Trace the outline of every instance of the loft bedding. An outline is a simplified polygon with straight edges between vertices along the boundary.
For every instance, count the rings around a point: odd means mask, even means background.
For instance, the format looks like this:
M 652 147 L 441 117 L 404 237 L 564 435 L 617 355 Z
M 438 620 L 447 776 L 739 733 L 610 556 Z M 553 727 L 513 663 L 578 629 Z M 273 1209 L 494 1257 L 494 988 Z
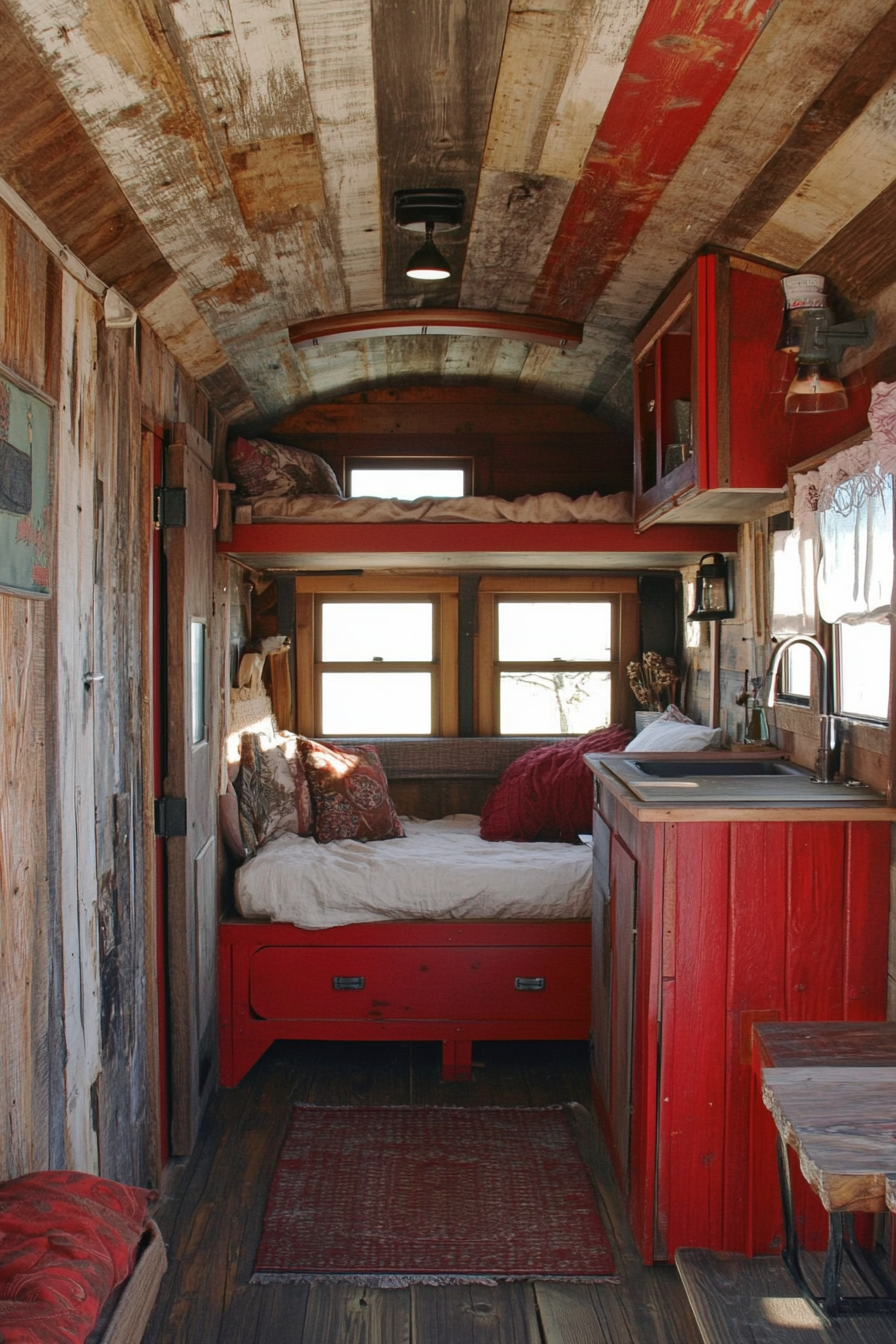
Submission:
M 404 837 L 370 843 L 343 839 L 326 845 L 292 833 L 268 842 L 236 874 L 236 903 L 243 917 L 264 917 L 310 929 L 386 920 L 524 920 L 589 918 L 591 907 L 591 851 L 588 845 L 489 841 L 480 838 L 478 816 L 459 815 L 426 822 L 402 817 Z

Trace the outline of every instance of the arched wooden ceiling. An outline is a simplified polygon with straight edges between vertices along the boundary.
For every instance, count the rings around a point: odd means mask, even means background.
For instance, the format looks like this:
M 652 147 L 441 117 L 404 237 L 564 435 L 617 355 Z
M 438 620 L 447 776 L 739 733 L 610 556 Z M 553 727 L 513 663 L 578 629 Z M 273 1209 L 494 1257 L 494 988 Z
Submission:
M 896 7 L 884 0 L 804 0 L 275 0 L 0 0 L 0 174 L 79 257 L 141 311 L 221 409 L 236 419 L 272 421 L 308 404 L 371 386 L 465 382 L 520 389 L 582 408 L 618 425 L 626 420 L 632 335 L 673 279 L 702 246 L 722 246 L 795 270 L 822 269 L 849 307 L 877 311 L 879 339 L 852 362 L 885 358 L 896 339 Z M 571 319 L 585 324 L 585 339 L 576 350 L 477 336 L 379 337 L 298 351 L 288 341 L 289 323 L 351 311 L 458 306 Z M 468 201 L 462 229 L 438 239 L 454 270 L 446 283 L 410 282 L 402 268 L 416 241 L 390 220 L 394 189 L 461 187 Z

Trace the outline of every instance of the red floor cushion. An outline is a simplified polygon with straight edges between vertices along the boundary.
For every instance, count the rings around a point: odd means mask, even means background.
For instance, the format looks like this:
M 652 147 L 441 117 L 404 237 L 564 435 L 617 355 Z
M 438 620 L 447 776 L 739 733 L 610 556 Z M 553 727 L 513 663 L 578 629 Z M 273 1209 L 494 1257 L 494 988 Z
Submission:
M 592 824 L 592 777 L 583 759 L 586 752 L 621 752 L 632 736 L 626 728 L 615 725 L 564 742 L 535 748 L 513 761 L 506 769 L 483 807 L 480 823 L 480 834 L 485 840 L 550 841 L 573 841 L 580 833 L 590 833 Z
M 73 1171 L 38 1172 L 0 1184 L 0 1341 L 4 1344 L 82 1344 L 93 1329 L 106 1298 L 131 1272 L 145 1224 L 147 1205 L 157 1197 L 156 1192 Z

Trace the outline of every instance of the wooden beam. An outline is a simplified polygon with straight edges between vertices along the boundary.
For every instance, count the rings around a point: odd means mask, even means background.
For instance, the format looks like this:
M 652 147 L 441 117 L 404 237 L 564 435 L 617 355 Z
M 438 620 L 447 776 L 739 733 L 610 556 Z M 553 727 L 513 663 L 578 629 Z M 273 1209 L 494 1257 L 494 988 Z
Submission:
M 575 347 L 581 342 L 582 324 L 552 318 L 458 308 L 414 310 L 391 309 L 365 313 L 347 313 L 290 324 L 289 339 L 298 347 L 316 347 L 324 344 L 384 336 L 427 335 L 433 334 L 478 336 L 538 343 L 560 347 Z

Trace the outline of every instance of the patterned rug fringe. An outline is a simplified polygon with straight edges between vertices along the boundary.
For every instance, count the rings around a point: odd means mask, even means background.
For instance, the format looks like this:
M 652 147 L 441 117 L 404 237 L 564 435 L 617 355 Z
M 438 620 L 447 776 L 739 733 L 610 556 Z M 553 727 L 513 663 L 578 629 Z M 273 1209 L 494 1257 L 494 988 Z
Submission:
M 287 1272 L 283 1273 L 261 1273 L 255 1272 L 250 1280 L 252 1284 L 270 1285 L 300 1283 L 345 1283 L 353 1286 L 384 1289 L 401 1289 L 417 1285 L 440 1287 L 473 1284 L 483 1286 L 495 1286 L 504 1282 L 553 1282 L 575 1284 L 619 1283 L 619 1276 L 615 1274 L 586 1276 L 518 1275 L 491 1276 L 475 1275 L 365 1275 Z

